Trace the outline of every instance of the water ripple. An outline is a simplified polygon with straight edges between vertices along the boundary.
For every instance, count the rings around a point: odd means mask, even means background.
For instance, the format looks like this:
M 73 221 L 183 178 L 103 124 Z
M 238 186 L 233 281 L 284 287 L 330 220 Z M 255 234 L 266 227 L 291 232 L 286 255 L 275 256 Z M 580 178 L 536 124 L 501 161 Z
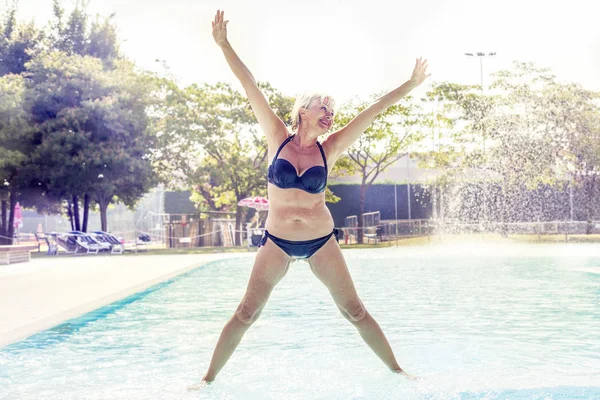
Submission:
M 598 379 L 600 375 L 600 275 L 588 272 L 591 267 L 600 265 L 600 257 L 582 256 L 581 247 L 569 245 L 574 257 L 547 253 L 518 257 L 519 251 L 469 254 L 452 252 L 399 249 L 348 251 L 347 262 L 358 292 L 372 316 L 379 322 L 403 367 L 424 378 L 416 384 L 391 373 L 362 341 L 355 328 L 341 316 L 326 288 L 314 277 L 305 263 L 293 263 L 288 274 L 275 289 L 261 317 L 249 331 L 216 382 L 203 391 L 190 394 L 184 388 L 197 381 L 205 371 L 222 328 L 243 296 L 252 265 L 248 258 L 213 263 L 127 299 L 58 326 L 0 351 L 0 398 L 123 399 L 151 398 L 262 399 L 585 399 L 600 398 Z

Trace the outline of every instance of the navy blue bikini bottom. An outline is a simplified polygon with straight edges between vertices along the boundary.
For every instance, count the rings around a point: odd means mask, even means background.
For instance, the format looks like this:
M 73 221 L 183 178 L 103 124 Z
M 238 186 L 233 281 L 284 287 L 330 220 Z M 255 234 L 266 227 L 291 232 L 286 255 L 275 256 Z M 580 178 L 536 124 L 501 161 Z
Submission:
M 266 231 L 265 232 L 258 246 L 259 247 L 263 246 L 266 242 L 268 238 L 291 257 L 298 258 L 309 258 L 321 248 L 329 239 L 333 234 L 338 241 L 338 231 L 335 227 L 330 234 L 316 239 L 300 241 L 292 241 L 276 237 Z

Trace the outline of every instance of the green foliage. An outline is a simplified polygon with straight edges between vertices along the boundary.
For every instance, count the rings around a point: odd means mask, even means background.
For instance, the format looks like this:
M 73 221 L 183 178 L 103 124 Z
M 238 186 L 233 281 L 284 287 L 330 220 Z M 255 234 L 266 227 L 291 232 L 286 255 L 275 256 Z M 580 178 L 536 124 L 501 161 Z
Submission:
M 334 180 L 339 177 L 347 176 L 351 176 L 355 174 L 357 170 L 357 164 L 352 161 L 352 159 L 345 154 L 342 154 L 336 161 L 329 175 L 329 180 Z M 325 194 L 325 201 L 329 203 L 335 203 L 340 202 L 341 198 L 333 193 L 329 187 L 326 187 Z
M 0 21 L 0 77 L 9 74 L 21 74 L 25 69 L 25 64 L 43 49 L 44 34 L 32 23 L 26 24 L 17 24 L 16 19 L 16 13 L 17 9 L 16 2 L 7 10 L 2 21 Z
M 162 103 L 153 110 L 153 128 L 158 139 L 157 150 L 153 158 L 163 182 L 175 190 L 190 186 L 197 193 L 194 198 L 201 209 L 224 210 L 233 210 L 237 208 L 237 202 L 246 196 L 266 194 L 267 145 L 264 136 L 256 131 L 257 122 L 245 96 L 234 90 L 226 83 L 200 86 L 194 85 L 181 90 L 171 81 L 161 80 Z M 272 107 L 282 120 L 289 120 L 292 100 L 283 96 L 267 84 L 260 84 Z
M 0 177 L 9 183 L 9 187 L 25 196 L 23 204 L 35 205 L 40 210 L 56 211 L 60 202 L 64 199 L 77 202 L 77 196 L 90 195 L 100 206 L 104 220 L 107 205 L 116 197 L 131 207 L 155 182 L 148 151 L 157 142 L 149 135 L 147 109 L 155 99 L 151 95 L 157 86 L 154 78 L 135 70 L 134 65 L 120 57 L 116 29 L 112 22 L 112 17 L 102 18 L 98 16 L 91 22 L 86 10 L 87 1 L 76 2 L 74 9 L 67 13 L 56 0 L 53 4 L 54 19 L 50 24 L 47 37 L 32 24 L 16 24 L 16 1 L 9 9 L 0 25 L 0 76 L 7 75 L 0 84 L 2 107 L 0 114 Z M 0 191 L 6 191 L 7 186 L 3 185 Z M 16 78 L 10 74 L 21 75 Z
M 196 85 L 181 89 L 171 81 L 163 78 L 160 82 L 160 101 L 152 110 L 152 127 L 158 141 L 152 159 L 161 179 L 170 189 L 192 188 L 191 198 L 200 210 L 236 211 L 236 225 L 239 230 L 244 209 L 238 209 L 237 203 L 245 197 L 257 195 L 266 196 L 267 149 L 266 138 L 256 130 L 257 122 L 246 97 L 224 83 L 200 86 Z M 289 121 L 292 99 L 283 96 L 268 84 L 262 83 L 258 86 L 263 90 L 272 108 L 283 121 Z
M 551 185 L 562 187 L 565 181 L 573 179 L 586 189 L 587 197 L 591 199 L 598 190 L 597 177 L 600 170 L 598 124 L 599 117 L 598 94 L 587 91 L 576 85 L 558 83 L 548 69 L 538 68 L 531 63 L 515 62 L 512 69 L 497 73 L 488 93 L 484 94 L 472 87 L 446 83 L 437 84 L 428 94 L 427 99 L 435 107 L 432 130 L 436 144 L 435 149 L 420 154 L 420 167 L 440 170 L 436 183 L 445 185 L 476 180 L 487 182 L 495 182 L 501 186 L 503 215 L 508 219 L 511 209 L 518 208 L 519 197 L 522 189 L 534 190 Z
M 112 16 L 89 18 L 85 1 L 78 1 L 69 13 L 54 0 L 52 21 L 47 36 L 33 24 L 16 24 L 16 1 L 0 20 L 0 198 L 7 199 L 9 190 L 27 195 L 40 210 L 56 210 L 60 200 L 88 194 L 104 209 L 116 198 L 131 206 L 158 180 L 172 189 L 193 188 L 193 199 L 201 210 L 237 210 L 237 201 L 252 195 L 266 195 L 267 147 L 246 97 L 227 84 L 179 86 L 171 80 L 141 73 L 121 56 Z M 599 95 L 572 84 L 559 84 L 551 73 L 530 63 L 516 62 L 511 70 L 498 72 L 485 96 L 477 87 L 445 82 L 436 84 L 425 96 L 423 108 L 407 98 L 378 115 L 357 141 L 336 163 L 330 177 L 360 173 L 363 192 L 386 169 L 411 149 L 411 155 L 418 158 L 420 167 L 439 170 L 435 184 L 447 186 L 467 179 L 501 183 L 505 196 L 523 186 L 533 190 L 542 185 L 559 185 L 569 180 L 582 188 L 587 197 L 588 216 L 600 189 L 600 118 Z M 265 82 L 258 83 L 273 110 L 289 126 L 293 101 Z M 339 109 L 333 130 L 343 127 L 370 104 L 356 100 Z M 326 202 L 340 201 L 327 188 Z
M 27 102 L 39 141 L 32 156 L 34 165 L 42 168 L 37 178 L 48 188 L 48 195 L 60 198 L 87 193 L 98 203 L 103 212 L 115 196 L 132 208 L 138 199 L 152 187 L 154 180 L 149 154 L 154 141 L 147 130 L 148 120 L 146 109 L 150 104 L 150 94 L 154 87 L 154 78 L 136 73 L 133 65 L 125 61 L 115 61 L 115 69 L 105 70 L 100 60 L 89 56 L 69 55 L 63 52 L 55 51 L 35 59 L 28 65 L 27 84 L 29 89 Z
M 115 61 L 121 58 L 119 51 L 118 39 L 116 33 L 116 28 L 111 21 L 115 14 L 105 17 L 96 16 L 93 22 L 90 22 L 90 17 L 87 11 L 87 1 L 77 1 L 74 8 L 65 19 L 66 11 L 60 4 L 59 0 L 53 0 L 53 19 L 49 28 L 50 33 L 49 40 L 53 49 L 58 50 L 70 55 L 90 56 L 101 60 L 109 68 L 115 68 Z
M 374 182 L 378 175 L 405 155 L 410 145 L 420 140 L 423 136 L 423 120 L 417 111 L 418 107 L 413 104 L 410 97 L 404 97 L 400 102 L 389 107 L 374 118 L 370 126 L 359 137 L 356 141 L 336 163 L 336 174 L 353 175 L 359 172 L 361 180 L 359 223 L 359 228 L 362 227 L 362 217 L 367 188 Z M 337 131 L 345 126 L 361 112 L 370 106 L 370 102 L 354 100 L 344 105 L 338 111 L 334 122 L 333 131 Z M 358 242 L 362 244 L 362 230 L 359 230 Z
M 24 108 L 24 98 L 25 88 L 22 76 L 10 74 L 0 77 L 0 192 L 8 186 L 17 184 L 16 179 L 18 171 L 28 161 L 28 153 L 31 149 L 32 145 L 31 140 L 31 135 L 28 129 L 27 119 L 27 115 Z
M 472 92 L 478 87 L 445 82 L 434 84 L 423 100 L 430 111 L 424 115 L 423 122 L 424 127 L 429 131 L 423 138 L 418 152 L 413 152 L 412 156 L 416 158 L 420 168 L 437 170 L 434 184 L 446 184 L 460 178 L 466 168 L 472 167 L 476 164 L 480 165 L 483 161 L 482 153 L 477 151 L 476 145 L 474 151 L 468 151 L 475 143 L 479 143 L 481 138 L 482 120 L 491 106 L 476 92 Z
M 370 126 L 347 151 L 347 160 L 353 162 L 340 166 L 350 173 L 360 172 L 363 185 L 370 185 L 377 177 L 383 171 L 404 155 L 410 144 L 420 140 L 423 136 L 420 117 L 416 111 L 417 107 L 412 103 L 410 98 L 404 98 L 401 102 L 390 107 L 374 118 Z M 369 106 L 368 102 L 353 101 L 343 106 L 337 112 L 333 130 L 339 129 L 346 125 L 359 113 Z

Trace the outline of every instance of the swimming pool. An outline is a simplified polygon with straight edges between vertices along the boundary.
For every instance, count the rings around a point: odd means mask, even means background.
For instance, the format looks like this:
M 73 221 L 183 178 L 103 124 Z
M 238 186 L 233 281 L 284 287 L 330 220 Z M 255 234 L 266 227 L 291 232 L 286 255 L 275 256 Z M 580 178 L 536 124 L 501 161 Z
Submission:
M 462 245 L 344 251 L 362 301 L 384 330 L 402 367 L 424 379 L 412 383 L 390 372 L 362 341 L 354 327 L 340 315 L 324 286 L 313 276 L 305 262 L 296 262 L 274 292 L 260 318 L 249 331 L 215 383 L 197 392 L 186 392 L 186 387 L 202 378 L 222 328 L 243 295 L 252 265 L 248 258 L 214 262 L 128 298 L 4 348 L 0 350 L 0 399 L 152 399 L 414 399 L 600 399 L 600 252 L 597 245 L 578 244 L 507 246 Z

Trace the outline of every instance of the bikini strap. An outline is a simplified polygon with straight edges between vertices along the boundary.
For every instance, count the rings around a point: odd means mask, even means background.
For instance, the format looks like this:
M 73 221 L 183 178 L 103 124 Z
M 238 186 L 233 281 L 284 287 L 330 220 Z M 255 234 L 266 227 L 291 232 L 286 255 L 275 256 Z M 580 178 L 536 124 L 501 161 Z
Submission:
M 325 156 L 324 151 L 320 143 L 317 140 L 317 144 L 322 155 L 323 160 L 324 162 L 324 166 L 326 170 L 327 172 L 328 170 L 327 165 L 327 161 Z
M 282 149 L 295 135 L 296 134 L 289 136 L 288 137 L 279 147 L 274 157 L 273 162 L 274 163 Z
M 273 162 L 274 163 L 283 148 L 288 142 L 292 140 L 295 135 L 294 133 L 293 135 L 289 136 L 279 147 L 274 157 Z M 327 162 L 325 154 L 321 144 L 317 141 L 317 144 L 323 159 L 325 169 L 328 171 L 327 164 Z

